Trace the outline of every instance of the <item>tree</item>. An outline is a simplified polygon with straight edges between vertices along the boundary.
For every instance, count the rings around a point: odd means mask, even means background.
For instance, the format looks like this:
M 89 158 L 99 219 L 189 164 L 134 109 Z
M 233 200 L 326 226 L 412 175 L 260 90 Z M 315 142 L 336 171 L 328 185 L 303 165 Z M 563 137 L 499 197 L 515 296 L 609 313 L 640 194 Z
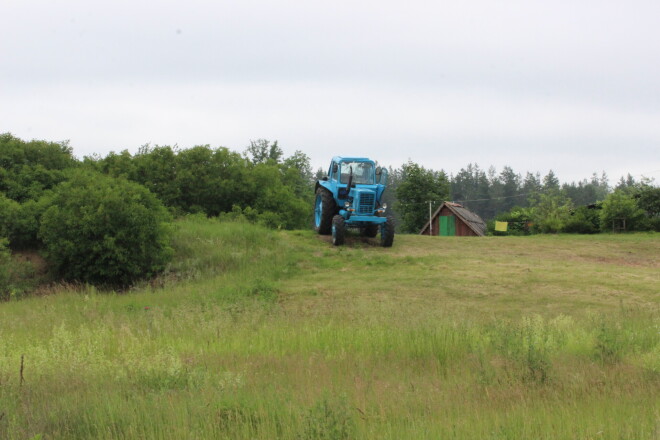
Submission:
M 214 216 L 231 210 L 234 204 L 244 205 L 249 196 L 250 189 L 246 181 L 248 177 L 247 161 L 237 154 L 223 147 L 214 149 L 207 145 L 203 145 L 180 151 L 176 157 L 176 176 L 175 183 L 180 195 L 177 201 L 177 207 L 184 212 L 202 212 L 210 216 Z
M 302 179 L 311 183 L 314 181 L 310 158 L 304 153 L 300 150 L 296 150 L 293 155 L 286 158 L 282 163 L 283 170 L 284 169 L 296 168 L 300 174 Z
M 571 215 L 565 222 L 563 230 L 564 232 L 584 234 L 592 234 L 600 231 L 600 220 L 599 211 L 596 209 L 591 209 L 586 206 L 580 206 L 572 211 Z
M 558 192 L 543 193 L 539 195 L 538 202 L 533 206 L 534 210 L 534 230 L 544 233 L 553 233 L 560 232 L 564 227 L 570 216 L 572 205 L 571 201 L 563 196 Z
M 313 186 L 315 181 L 310 158 L 300 150 L 296 150 L 293 155 L 286 158 L 280 166 L 284 174 L 284 183 L 294 189 L 296 196 L 312 203 L 313 199 Z
M 502 197 L 501 202 L 499 205 L 499 210 L 509 211 L 512 208 L 518 204 L 518 196 L 520 192 L 520 175 L 516 174 L 511 167 L 505 166 L 500 174 L 500 181 L 502 185 Z
M 504 211 L 501 207 L 501 203 L 503 195 L 503 187 L 496 170 L 494 166 L 490 166 L 487 173 L 487 177 L 489 185 L 489 199 L 488 206 L 486 210 L 486 215 L 488 218 L 492 218 L 500 212 Z
M 246 149 L 244 153 L 245 157 L 255 165 L 268 162 L 270 159 L 276 163 L 279 163 L 284 151 L 278 146 L 278 141 L 271 142 L 265 139 L 259 139 L 255 141 L 250 141 L 250 145 Z
M 0 192 L 5 194 L 9 198 L 21 203 L 27 200 L 36 200 L 47 190 L 53 187 L 65 179 L 64 170 L 75 167 L 80 163 L 72 156 L 72 151 L 67 142 L 56 143 L 43 141 L 35 141 L 25 142 L 8 133 L 0 134 Z
M 158 197 L 166 206 L 176 207 L 180 207 L 182 195 L 180 186 L 178 180 L 178 147 L 162 146 L 151 147 L 147 144 L 139 149 L 138 153 L 133 158 L 132 163 L 122 163 L 119 172 L 111 173 L 111 175 L 118 176 L 124 175 L 121 171 L 126 172 L 125 176 L 130 179 L 142 184 Z
M 13 233 L 13 229 L 20 209 L 20 203 L 6 197 L 0 192 L 0 238 L 8 238 Z
M 389 166 L 387 170 L 388 177 L 387 178 L 387 185 L 380 202 L 387 204 L 387 214 L 392 216 L 394 219 L 395 226 L 401 224 L 401 217 L 399 212 L 397 209 L 397 189 L 402 179 L 402 174 L 401 169 Z
M 289 185 L 290 181 L 299 177 L 297 169 L 291 168 L 288 174 L 282 174 L 281 170 L 274 163 L 262 163 L 252 167 L 249 174 L 250 192 L 242 208 L 254 208 L 257 212 L 257 221 L 269 227 L 291 229 L 301 228 L 310 225 L 313 211 L 312 194 L 310 190 L 308 201 L 295 194 L 296 189 L 294 185 Z
M 139 177 L 144 177 L 143 174 L 146 171 L 151 171 L 148 167 L 139 171 L 136 170 L 136 164 L 139 156 L 147 156 L 150 152 L 150 148 L 148 144 L 140 148 L 138 153 L 134 158 L 128 150 L 124 150 L 117 154 L 112 150 L 104 159 L 97 155 L 88 156 L 84 157 L 83 163 L 87 168 L 107 174 L 114 177 L 122 177 L 130 180 L 134 180 Z
M 539 173 L 533 174 L 528 171 L 522 185 L 522 193 L 526 195 L 526 197 L 524 201 L 521 200 L 521 204 L 528 206 L 532 205 L 532 201 L 538 199 L 538 194 L 542 189 L 542 187 Z
M 321 167 L 319 167 L 314 174 L 314 181 L 317 181 L 322 179 L 323 178 L 328 176 L 327 170 Z
M 462 168 L 456 176 L 451 179 L 452 199 L 463 204 L 466 208 L 470 209 L 483 217 L 487 217 L 491 214 L 490 207 L 491 196 L 490 191 L 490 183 L 485 172 L 479 168 L 478 164 L 470 164 L 466 168 Z
M 39 235 L 45 245 L 46 256 L 56 272 L 65 279 L 98 284 L 124 287 L 141 278 L 152 276 L 163 269 L 173 254 L 170 245 L 169 215 L 159 200 L 142 185 L 119 178 L 114 178 L 87 171 L 74 173 L 68 181 L 60 184 L 54 189 L 50 207 L 42 214 Z
M 615 190 L 621 190 L 629 192 L 634 190 L 637 185 L 637 183 L 634 178 L 629 172 L 625 178 L 622 176 L 617 184 L 615 188 Z
M 401 231 L 414 233 L 419 231 L 428 220 L 429 200 L 437 206 L 449 197 L 449 183 L 444 171 L 436 172 L 427 169 L 409 160 L 408 164 L 402 165 L 402 175 L 396 191 L 397 200 L 396 209 L 400 213 L 402 222 Z
M 600 215 L 601 227 L 601 231 L 608 231 L 619 227 L 623 227 L 625 221 L 625 230 L 636 230 L 643 229 L 644 225 L 644 210 L 639 207 L 634 197 L 627 192 L 627 188 L 620 188 L 609 194 L 603 202 Z
M 560 188 L 560 183 L 558 179 L 554 173 L 553 170 L 549 170 L 548 174 L 543 178 L 543 190 L 547 193 L 558 192 Z
M 649 228 L 660 232 L 660 187 L 651 186 L 650 183 L 643 183 L 640 187 L 638 193 L 636 194 L 638 206 L 645 211 L 650 223 Z
M 590 180 L 584 179 L 576 183 L 574 181 L 570 184 L 566 183 L 562 185 L 562 190 L 573 202 L 577 206 L 583 206 L 592 204 L 604 200 L 608 193 L 607 177 L 604 173 L 600 179 L 596 173 L 593 173 Z
M 458 201 L 468 201 L 476 197 L 475 166 L 478 170 L 478 165 L 473 166 L 470 162 L 466 168 L 462 168 L 456 175 L 451 177 L 451 183 L 452 199 Z
M 491 202 L 490 197 L 490 188 L 488 178 L 486 174 L 483 170 L 479 169 L 478 165 L 475 165 L 474 174 L 474 184 L 475 186 L 474 201 L 468 202 L 465 206 L 472 210 L 482 217 L 492 217 L 492 212 L 490 209 Z

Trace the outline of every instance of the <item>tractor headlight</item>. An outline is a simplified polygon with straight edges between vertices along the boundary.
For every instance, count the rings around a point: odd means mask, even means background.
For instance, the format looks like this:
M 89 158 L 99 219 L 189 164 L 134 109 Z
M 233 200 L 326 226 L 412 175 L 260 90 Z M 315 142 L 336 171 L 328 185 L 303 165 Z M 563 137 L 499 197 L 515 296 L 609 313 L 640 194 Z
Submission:
M 344 208 L 349 208 L 351 205 L 349 201 L 346 201 L 344 205 L 346 207 Z
M 382 206 L 383 210 L 387 209 L 387 203 L 383 203 Z

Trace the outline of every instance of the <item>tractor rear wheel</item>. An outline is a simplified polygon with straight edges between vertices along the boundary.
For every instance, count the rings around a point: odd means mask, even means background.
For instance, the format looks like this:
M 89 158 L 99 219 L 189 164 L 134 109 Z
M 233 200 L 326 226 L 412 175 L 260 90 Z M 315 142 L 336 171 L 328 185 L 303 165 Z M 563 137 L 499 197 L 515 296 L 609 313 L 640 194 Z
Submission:
M 381 245 L 384 247 L 391 247 L 393 243 L 395 231 L 394 230 L 394 220 L 392 216 L 388 216 L 386 222 L 381 224 Z
M 333 245 L 338 246 L 343 245 L 345 241 L 345 235 L 346 229 L 345 222 L 344 218 L 340 215 L 334 215 L 332 222 L 332 241 Z
M 314 217 L 315 223 L 315 230 L 322 235 L 327 235 L 331 233 L 333 217 L 336 212 L 336 203 L 331 193 L 324 188 L 320 187 L 316 192 Z
M 371 224 L 366 226 L 361 230 L 361 234 L 366 237 L 373 238 L 377 236 L 379 229 L 379 225 L 377 224 Z

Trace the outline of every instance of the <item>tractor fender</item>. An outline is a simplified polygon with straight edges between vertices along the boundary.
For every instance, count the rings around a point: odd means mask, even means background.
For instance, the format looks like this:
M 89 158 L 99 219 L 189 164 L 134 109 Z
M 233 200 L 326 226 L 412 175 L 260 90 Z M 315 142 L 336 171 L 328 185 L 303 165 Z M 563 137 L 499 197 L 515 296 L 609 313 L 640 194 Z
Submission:
M 329 181 L 317 181 L 315 187 L 314 191 L 316 192 L 320 186 L 321 187 L 322 187 L 329 191 L 332 195 L 332 187 Z
M 386 188 L 386 186 L 381 184 L 377 184 L 377 190 L 376 188 L 377 196 L 377 201 L 380 203 L 383 194 Z

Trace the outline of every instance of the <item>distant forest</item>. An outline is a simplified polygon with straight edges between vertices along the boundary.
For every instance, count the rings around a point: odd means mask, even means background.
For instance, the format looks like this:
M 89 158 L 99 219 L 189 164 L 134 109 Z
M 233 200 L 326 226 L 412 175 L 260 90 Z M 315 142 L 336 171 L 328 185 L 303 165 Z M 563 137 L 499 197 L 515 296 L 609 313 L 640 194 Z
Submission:
M 586 206 L 603 200 L 613 189 L 605 172 L 600 175 L 593 173 L 591 177 L 577 182 L 561 183 L 552 169 L 543 178 L 540 173 L 518 173 L 506 165 L 500 173 L 492 166 L 485 170 L 477 164 L 469 164 L 456 174 L 447 175 L 444 171 L 425 170 L 437 178 L 437 186 L 445 188 L 446 197 L 430 198 L 433 209 L 444 201 L 452 201 L 460 204 L 481 216 L 485 220 L 490 220 L 516 207 L 532 207 L 540 194 L 559 192 L 572 202 L 573 206 Z M 412 162 L 398 168 L 390 168 L 390 189 L 388 196 L 390 202 L 398 202 L 399 211 L 405 204 L 416 203 L 428 206 L 428 201 L 417 198 L 397 201 L 396 189 L 406 178 L 406 171 L 417 165 Z M 631 187 L 639 183 L 629 174 L 626 178 L 621 177 L 615 188 Z
M 400 232 L 416 232 L 428 220 L 429 202 L 432 211 L 444 201 L 456 202 L 476 213 L 487 221 L 496 219 L 531 223 L 541 217 L 549 218 L 561 212 L 561 216 L 566 217 L 582 206 L 600 209 L 599 203 L 615 192 L 622 192 L 632 196 L 644 188 L 654 190 L 650 198 L 658 197 L 658 190 L 653 181 L 643 177 L 636 179 L 629 174 L 619 179 L 615 184 L 611 184 L 605 172 L 593 173 L 591 177 L 575 182 L 560 182 L 553 169 L 543 176 L 537 172 L 518 173 L 507 165 L 499 172 L 492 166 L 486 170 L 475 164 L 469 164 L 457 173 L 448 175 L 444 170 L 427 169 L 414 162 L 410 161 L 398 168 L 389 167 L 389 188 L 386 192 L 386 201 L 392 204 Z M 599 229 L 587 231 L 582 229 L 566 231 L 558 223 L 546 229 L 537 229 L 533 232 L 595 232 Z M 651 217 L 656 216 L 657 206 L 651 203 Z M 644 225 L 641 229 L 654 229 L 651 224 Z M 599 219 L 593 219 L 593 223 L 599 223 Z M 566 223 L 566 218 L 562 218 L 561 223 Z

